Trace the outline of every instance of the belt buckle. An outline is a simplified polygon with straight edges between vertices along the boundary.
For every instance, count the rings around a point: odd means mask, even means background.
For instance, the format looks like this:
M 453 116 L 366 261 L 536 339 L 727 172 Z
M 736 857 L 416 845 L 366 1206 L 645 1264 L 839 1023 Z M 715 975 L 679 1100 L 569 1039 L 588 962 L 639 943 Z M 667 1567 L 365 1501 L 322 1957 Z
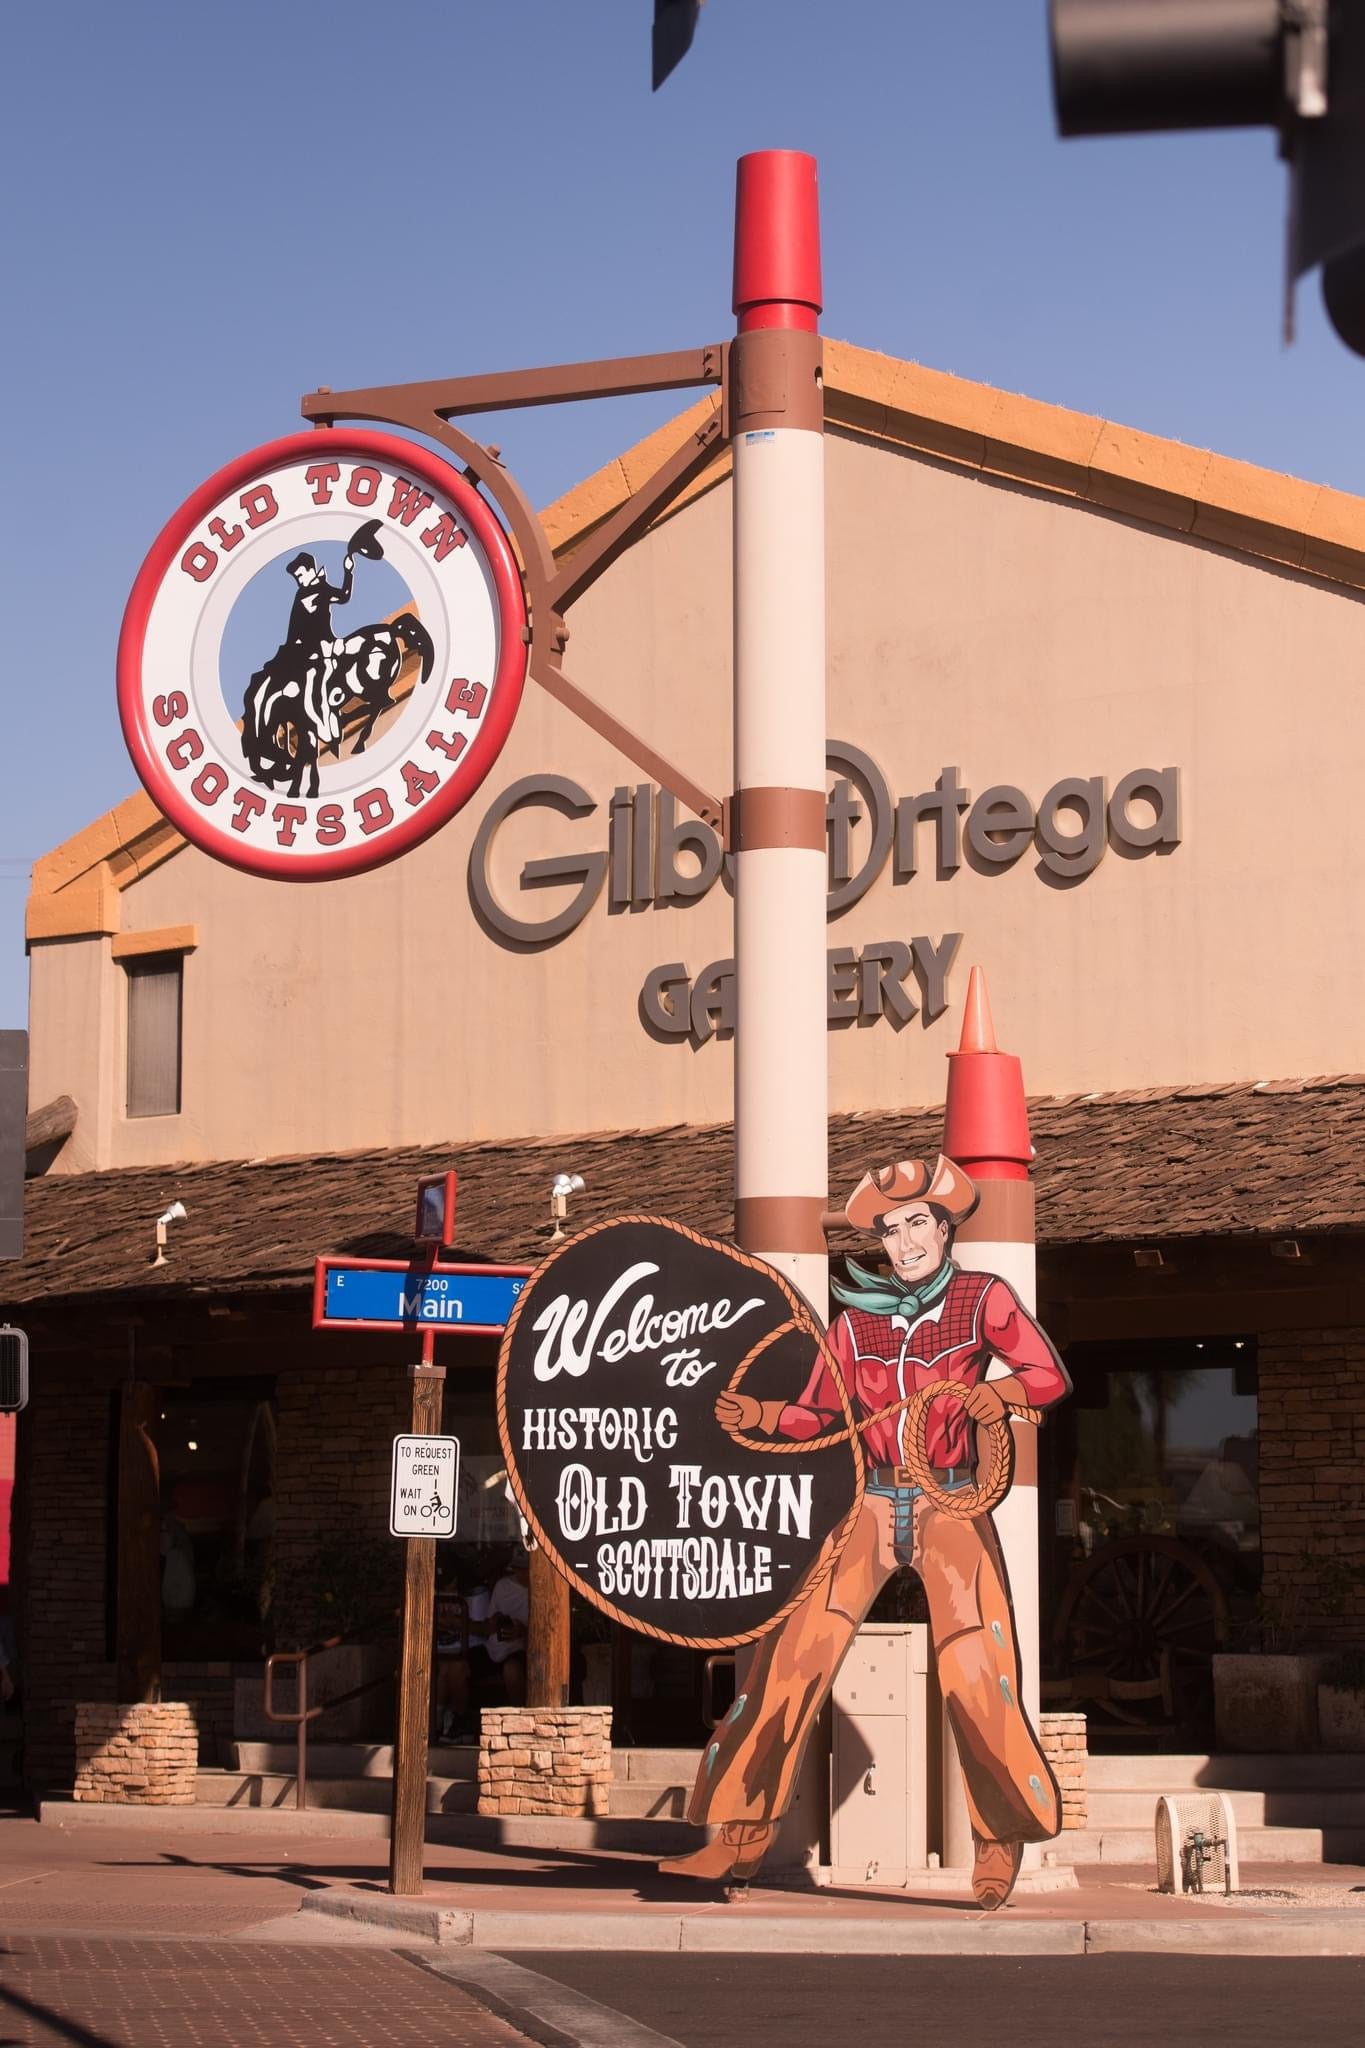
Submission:
M 895 1485 L 899 1487 L 910 1486 L 914 1484 L 913 1475 L 909 1467 L 904 1465 L 898 1465 L 892 1468 Z

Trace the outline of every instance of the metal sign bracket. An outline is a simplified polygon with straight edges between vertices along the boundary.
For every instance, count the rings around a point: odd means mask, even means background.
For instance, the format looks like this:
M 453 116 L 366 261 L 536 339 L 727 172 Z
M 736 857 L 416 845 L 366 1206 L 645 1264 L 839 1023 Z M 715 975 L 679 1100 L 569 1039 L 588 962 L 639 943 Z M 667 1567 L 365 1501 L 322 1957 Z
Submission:
M 302 416 L 315 426 L 330 427 L 339 419 L 383 422 L 439 442 L 460 461 L 470 482 L 491 500 L 507 527 L 521 564 L 530 621 L 530 678 L 714 829 L 723 826 L 723 805 L 563 674 L 561 664 L 569 633 L 563 614 L 693 482 L 728 438 L 729 407 L 724 396 L 730 344 L 720 342 L 697 349 L 470 377 L 335 392 L 323 387 L 301 399 Z M 452 422 L 453 417 L 546 404 L 712 385 L 721 389 L 722 405 L 559 565 L 535 511 L 505 467 L 498 446 L 479 443 Z

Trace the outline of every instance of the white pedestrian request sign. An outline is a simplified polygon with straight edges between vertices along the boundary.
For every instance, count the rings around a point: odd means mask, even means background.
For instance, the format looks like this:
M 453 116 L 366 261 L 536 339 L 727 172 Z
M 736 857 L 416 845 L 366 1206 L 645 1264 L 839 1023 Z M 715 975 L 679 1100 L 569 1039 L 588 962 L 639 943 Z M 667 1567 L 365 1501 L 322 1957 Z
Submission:
M 393 1441 L 390 1530 L 394 1536 L 450 1538 L 455 1534 L 460 1444 L 456 1437 L 399 1435 Z

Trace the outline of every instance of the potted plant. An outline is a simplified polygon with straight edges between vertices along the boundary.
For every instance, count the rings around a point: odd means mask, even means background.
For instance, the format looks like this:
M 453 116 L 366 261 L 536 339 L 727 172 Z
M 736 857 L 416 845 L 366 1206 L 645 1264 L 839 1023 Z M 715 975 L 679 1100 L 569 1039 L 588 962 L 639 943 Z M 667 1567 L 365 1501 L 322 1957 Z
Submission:
M 1303 1585 L 1298 1581 L 1260 1595 L 1244 1646 L 1213 1654 L 1215 1737 L 1218 1750 L 1245 1753 L 1303 1752 L 1318 1748 L 1317 1684 L 1327 1654 L 1307 1647 L 1301 1618 Z
M 1318 1725 L 1322 1749 L 1335 1752 L 1365 1752 L 1365 1647 L 1356 1646 L 1342 1651 L 1330 1659 L 1320 1675 L 1318 1691 Z
M 1320 1622 L 1341 1617 L 1355 1588 L 1365 1583 L 1365 1570 L 1336 1557 L 1305 1550 L 1300 1554 L 1295 1581 L 1261 1597 L 1252 1631 L 1258 1646 L 1214 1654 L 1213 1663 L 1216 1738 L 1219 1749 L 1247 1753 L 1312 1751 L 1323 1745 L 1319 1720 L 1320 1696 L 1325 1672 L 1335 1659 L 1317 1632 Z

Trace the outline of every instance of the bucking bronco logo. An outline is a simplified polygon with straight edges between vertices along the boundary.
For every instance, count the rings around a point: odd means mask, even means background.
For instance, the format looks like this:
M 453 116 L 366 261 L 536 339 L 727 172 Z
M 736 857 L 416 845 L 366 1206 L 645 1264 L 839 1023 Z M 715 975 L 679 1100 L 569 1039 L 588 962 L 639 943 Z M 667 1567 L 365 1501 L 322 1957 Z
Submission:
M 341 583 L 333 586 L 311 553 L 301 552 L 285 566 L 297 585 L 285 638 L 270 661 L 250 678 L 243 711 L 243 752 L 253 779 L 270 787 L 286 782 L 291 796 L 319 794 L 319 760 L 329 752 L 339 757 L 345 739 L 354 755 L 363 751 L 382 715 L 393 706 L 392 691 L 409 653 L 420 657 L 420 684 L 429 682 L 436 653 L 431 638 L 412 610 L 402 610 L 393 619 L 335 637 L 331 610 L 351 600 L 356 555 L 383 559 L 379 521 L 369 521 L 356 532 L 347 549 Z
M 273 444 L 227 467 L 182 507 L 153 548 L 130 598 L 120 647 L 118 688 L 125 734 L 145 786 L 168 816 L 201 848 L 253 872 L 304 879 L 352 872 L 392 857 L 429 834 L 469 798 L 491 766 L 515 714 L 525 670 L 524 605 L 518 575 L 502 528 L 484 500 L 450 467 L 420 447 L 371 433 L 324 431 Z

